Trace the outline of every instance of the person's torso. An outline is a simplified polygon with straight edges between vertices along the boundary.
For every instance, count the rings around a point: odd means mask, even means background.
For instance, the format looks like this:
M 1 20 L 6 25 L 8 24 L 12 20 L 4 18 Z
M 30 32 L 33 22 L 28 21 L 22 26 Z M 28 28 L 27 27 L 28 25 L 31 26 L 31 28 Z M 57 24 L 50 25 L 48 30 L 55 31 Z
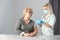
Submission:
M 42 34 L 45 35 L 53 35 L 54 33 L 53 34 L 53 29 L 52 28 L 48 28 L 46 25 L 42 24 Z M 53 17 L 53 15 L 48 16 L 45 20 L 44 16 L 42 19 L 43 21 L 49 23 L 50 19 L 50 17 Z
M 30 20 L 31 21 L 27 24 L 25 23 L 23 19 L 21 19 L 21 30 L 27 33 L 33 32 L 34 28 L 34 21 Z

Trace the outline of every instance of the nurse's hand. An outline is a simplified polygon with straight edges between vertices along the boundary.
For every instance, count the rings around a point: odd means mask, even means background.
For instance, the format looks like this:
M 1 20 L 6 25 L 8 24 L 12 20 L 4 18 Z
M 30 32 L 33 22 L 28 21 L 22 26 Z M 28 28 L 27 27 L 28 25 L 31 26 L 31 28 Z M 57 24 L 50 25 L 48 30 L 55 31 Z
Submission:
M 41 20 L 36 20 L 36 22 L 35 23 L 39 25 L 39 24 L 43 24 L 45 22 Z

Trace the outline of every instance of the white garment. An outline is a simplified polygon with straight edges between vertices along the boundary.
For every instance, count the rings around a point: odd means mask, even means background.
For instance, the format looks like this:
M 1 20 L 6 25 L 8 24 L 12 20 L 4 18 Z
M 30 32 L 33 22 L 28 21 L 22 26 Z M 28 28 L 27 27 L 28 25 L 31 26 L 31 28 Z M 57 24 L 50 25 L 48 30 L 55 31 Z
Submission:
M 51 25 L 53 27 L 51 28 L 47 27 L 46 25 L 42 24 L 42 34 L 45 35 L 54 35 L 54 30 L 53 30 L 55 22 L 56 22 L 56 18 L 54 14 L 49 15 L 45 20 L 44 16 L 41 17 L 41 21 L 42 20 L 47 23 Z
M 22 36 L 26 33 L 24 32 L 23 32 L 19 35 Z

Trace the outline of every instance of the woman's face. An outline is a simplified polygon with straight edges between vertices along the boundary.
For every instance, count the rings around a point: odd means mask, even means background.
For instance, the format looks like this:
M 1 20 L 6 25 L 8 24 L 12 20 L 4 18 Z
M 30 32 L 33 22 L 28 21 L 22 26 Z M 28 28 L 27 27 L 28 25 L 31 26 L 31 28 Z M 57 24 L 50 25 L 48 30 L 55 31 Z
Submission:
M 32 16 L 32 12 L 28 11 L 27 13 L 26 11 L 25 17 L 29 18 L 28 19 Z
M 44 10 L 47 10 L 49 8 L 47 7 L 43 7 Z
M 43 7 L 43 10 L 44 14 L 48 14 L 48 7 Z

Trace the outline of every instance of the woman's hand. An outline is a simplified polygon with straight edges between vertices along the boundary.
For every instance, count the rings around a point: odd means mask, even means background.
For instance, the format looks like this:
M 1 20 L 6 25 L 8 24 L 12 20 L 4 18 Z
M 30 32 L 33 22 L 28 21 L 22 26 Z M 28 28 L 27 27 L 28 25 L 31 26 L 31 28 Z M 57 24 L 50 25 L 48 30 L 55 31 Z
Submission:
M 24 36 L 29 37 L 33 37 L 35 35 L 32 33 L 25 33 Z
M 29 37 L 31 35 L 29 33 L 25 33 L 24 36 Z
M 36 35 L 34 33 L 30 33 L 30 37 L 32 37 Z

